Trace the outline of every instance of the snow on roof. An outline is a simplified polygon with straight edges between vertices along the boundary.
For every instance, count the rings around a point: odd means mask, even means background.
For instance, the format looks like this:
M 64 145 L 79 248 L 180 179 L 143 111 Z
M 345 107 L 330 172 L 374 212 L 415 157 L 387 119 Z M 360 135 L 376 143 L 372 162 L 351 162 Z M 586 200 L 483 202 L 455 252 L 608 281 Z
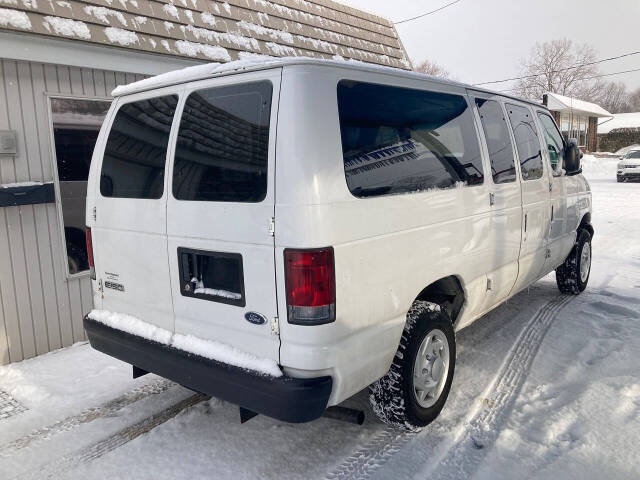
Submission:
M 614 114 L 612 119 L 602 119 L 598 125 L 598 134 L 605 134 L 615 129 L 622 128 L 640 128 L 640 112 L 630 113 Z
M 336 58 L 329 60 L 305 57 L 281 57 L 250 55 L 246 55 L 244 59 L 223 64 L 217 63 L 212 63 L 184 68 L 144 79 L 126 85 L 122 85 L 113 90 L 112 95 L 117 96 L 127 95 L 180 83 L 184 83 L 208 78 L 215 76 L 237 72 L 279 67 L 287 65 L 295 65 L 306 64 L 353 68 L 367 71 L 393 73 L 422 79 L 426 78 L 451 85 L 467 86 L 461 83 L 424 74 L 381 65 L 377 65 L 351 60 Z
M 57 37 L 165 55 L 179 56 L 207 61 L 227 62 L 240 59 L 244 53 L 280 56 L 299 56 L 330 59 L 335 56 L 410 70 L 411 64 L 393 25 L 389 20 L 328 0 L 178 0 L 118 0 L 79 0 L 39 2 L 32 0 L 0 0 L 7 8 L 0 9 L 0 29 L 27 32 L 31 34 Z
M 548 101 L 547 106 L 551 111 L 584 113 L 590 116 L 597 117 L 610 117 L 613 115 L 599 105 L 574 98 L 561 95 L 556 93 L 549 92 L 546 94 Z

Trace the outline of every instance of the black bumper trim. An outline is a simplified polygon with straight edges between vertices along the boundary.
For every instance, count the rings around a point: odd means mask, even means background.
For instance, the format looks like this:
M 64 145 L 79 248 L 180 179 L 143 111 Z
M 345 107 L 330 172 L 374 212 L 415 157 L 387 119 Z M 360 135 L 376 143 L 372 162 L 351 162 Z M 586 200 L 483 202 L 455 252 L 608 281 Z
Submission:
M 238 405 L 246 409 L 280 420 L 293 423 L 302 423 L 317 419 L 324 414 L 332 388 L 332 378 L 328 376 L 305 379 L 298 379 L 285 376 L 277 378 L 256 374 L 244 369 L 201 357 L 115 329 L 85 317 L 84 326 L 90 343 L 93 348 L 142 369 L 176 382 L 188 388 Z

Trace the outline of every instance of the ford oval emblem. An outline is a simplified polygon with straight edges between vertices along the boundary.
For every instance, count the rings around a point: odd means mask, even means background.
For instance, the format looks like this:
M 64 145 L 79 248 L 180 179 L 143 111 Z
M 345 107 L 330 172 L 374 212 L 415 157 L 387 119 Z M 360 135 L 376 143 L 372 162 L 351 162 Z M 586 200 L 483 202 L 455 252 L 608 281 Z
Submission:
M 262 325 L 266 323 L 267 319 L 262 315 L 258 313 L 254 312 L 247 312 L 244 316 L 247 321 L 253 324 L 258 325 Z

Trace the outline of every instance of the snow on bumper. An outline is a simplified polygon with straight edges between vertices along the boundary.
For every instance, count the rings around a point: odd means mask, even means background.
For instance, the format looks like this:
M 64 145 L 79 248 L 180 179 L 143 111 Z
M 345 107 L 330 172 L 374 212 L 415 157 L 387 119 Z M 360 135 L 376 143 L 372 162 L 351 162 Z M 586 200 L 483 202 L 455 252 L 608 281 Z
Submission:
M 299 423 L 315 420 L 320 417 L 326 408 L 332 389 L 332 380 L 330 376 L 300 379 L 283 375 L 273 376 L 203 356 L 201 348 L 193 348 L 194 353 L 177 347 L 182 346 L 194 346 L 193 336 L 184 341 L 159 342 L 167 337 L 162 335 L 153 339 L 146 338 L 136 332 L 130 332 L 93 318 L 102 316 L 93 311 L 84 318 L 84 325 L 90 343 L 93 348 L 144 370 L 167 378 L 193 390 L 231 402 L 254 412 L 263 414 L 286 422 Z M 132 322 L 126 322 L 131 331 L 137 327 L 131 327 Z

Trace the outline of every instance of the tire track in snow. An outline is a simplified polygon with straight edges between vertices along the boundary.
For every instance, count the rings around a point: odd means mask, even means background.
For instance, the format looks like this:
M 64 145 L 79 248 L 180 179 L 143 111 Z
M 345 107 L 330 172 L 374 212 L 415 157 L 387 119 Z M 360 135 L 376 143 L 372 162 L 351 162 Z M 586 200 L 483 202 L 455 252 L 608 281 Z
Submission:
M 502 365 L 499 372 L 483 395 L 483 404 L 475 409 L 465 424 L 467 425 L 454 441 L 453 445 L 437 457 L 441 459 L 430 470 L 435 470 L 435 478 L 450 479 L 469 478 L 483 457 L 487 447 L 495 440 L 490 434 L 498 426 L 507 416 L 513 401 L 517 396 L 536 353 L 557 312 L 574 297 L 570 296 L 562 296 L 541 307 L 532 317 L 520 333 Z M 352 454 L 326 476 L 328 480 L 365 479 L 371 476 L 418 433 L 401 431 L 388 427 L 370 442 Z
M 530 368 L 543 340 L 558 312 L 575 297 L 571 296 L 562 296 L 541 308 L 528 323 L 519 336 L 509 353 L 499 372 L 483 397 L 482 404 L 452 447 L 447 450 L 429 474 L 429 478 L 437 480 L 466 479 L 473 475 L 500 433 L 500 427 L 504 424 L 523 385 Z
M 22 480 L 33 479 L 48 479 L 57 477 L 81 465 L 95 460 L 159 426 L 176 416 L 182 411 L 210 398 L 206 395 L 198 393 L 191 396 L 172 406 L 114 434 L 77 452 L 74 452 L 41 467 L 13 478 Z
M 417 434 L 414 432 L 407 432 L 395 429 L 391 427 L 386 427 L 383 431 L 376 436 L 373 440 L 351 455 L 325 477 L 329 480 L 335 480 L 368 478 L 369 474 L 385 463 L 388 458 L 396 453 L 405 444 Z
M 152 383 L 146 384 L 127 392 L 120 396 L 100 406 L 87 409 L 77 415 L 71 416 L 45 427 L 40 428 L 22 437 L 12 441 L 0 447 L 0 458 L 9 456 L 18 450 L 31 446 L 33 443 L 49 439 L 57 434 L 68 431 L 83 424 L 100 418 L 113 416 L 120 410 L 149 396 L 163 393 L 176 384 L 165 379 L 161 379 Z

